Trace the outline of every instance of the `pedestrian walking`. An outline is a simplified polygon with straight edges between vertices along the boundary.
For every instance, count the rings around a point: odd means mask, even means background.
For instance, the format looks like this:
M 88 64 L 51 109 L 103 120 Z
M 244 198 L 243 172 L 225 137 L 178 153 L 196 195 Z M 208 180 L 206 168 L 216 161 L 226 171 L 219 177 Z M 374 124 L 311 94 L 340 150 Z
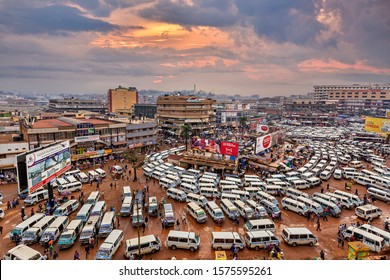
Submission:
M 2 235 L 3 230 L 3 226 L 0 226 L 0 234 Z
M 145 231 L 146 227 L 145 223 L 142 223 L 143 234 Z
M 110 184 L 110 188 L 112 189 L 113 185 L 112 181 Z
M 340 245 L 341 247 L 342 239 L 340 235 L 339 235 L 337 239 L 338 241 L 338 247 L 337 245 L 338 249 Z
M 176 223 L 177 229 L 180 230 L 180 222 L 178 218 L 176 221 Z
M 145 217 L 145 223 L 147 227 L 148 224 L 148 216 Z
M 53 256 L 53 260 L 57 260 L 59 256 L 57 251 L 54 251 Z
M 320 253 L 320 258 L 323 260 L 325 260 L 325 254 L 323 250 L 321 250 Z
M 341 248 L 344 249 L 344 239 L 342 239 L 341 244 Z
M 330 189 L 330 186 L 328 182 L 327 187 L 327 191 L 331 190 Z
M 321 188 L 321 193 L 324 193 L 324 188 Z
M 52 257 L 53 253 L 53 249 L 54 249 L 53 245 L 50 245 L 49 248 L 49 256 Z
M 182 223 L 185 224 L 186 224 L 186 214 L 187 213 L 183 212 L 182 217 Z

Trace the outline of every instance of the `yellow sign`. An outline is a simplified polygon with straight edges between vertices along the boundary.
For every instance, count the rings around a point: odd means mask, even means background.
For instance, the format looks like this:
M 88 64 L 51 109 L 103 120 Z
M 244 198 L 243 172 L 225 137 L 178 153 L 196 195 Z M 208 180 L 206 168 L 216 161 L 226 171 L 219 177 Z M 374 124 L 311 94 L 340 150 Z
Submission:
M 390 118 L 390 110 L 389 110 L 387 111 L 386 112 L 386 118 Z
M 366 117 L 365 124 L 365 130 L 368 131 L 385 134 L 390 134 L 390 119 L 382 118 Z

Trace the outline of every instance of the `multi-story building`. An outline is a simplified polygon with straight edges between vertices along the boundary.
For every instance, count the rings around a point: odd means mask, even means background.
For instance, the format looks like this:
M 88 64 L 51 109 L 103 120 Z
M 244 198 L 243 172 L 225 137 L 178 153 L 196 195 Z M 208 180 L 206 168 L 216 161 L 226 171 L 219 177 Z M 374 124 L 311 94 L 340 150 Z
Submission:
M 73 98 L 59 99 L 50 99 L 49 102 L 49 111 L 56 112 L 62 112 L 69 111 L 71 112 L 83 110 L 94 112 L 103 113 L 105 112 L 105 106 L 101 100 L 87 100 L 75 98 L 71 97 Z
M 141 148 L 141 152 L 147 152 L 148 149 L 154 147 L 157 143 L 157 135 L 158 131 L 157 122 L 153 120 L 149 120 L 147 121 L 133 121 L 126 126 L 126 141 L 129 148 Z
M 16 163 L 15 158 L 15 156 L 21 153 L 25 152 L 29 150 L 28 143 L 26 142 L 0 142 L 0 171 L 3 170 L 10 170 L 14 169 L 15 170 Z
M 172 136 L 179 136 L 181 133 L 181 129 L 184 124 L 190 124 L 194 134 L 199 134 L 202 132 L 214 130 L 216 123 L 216 112 L 215 108 L 216 100 L 205 98 L 199 98 L 195 96 L 167 95 L 158 97 L 157 102 L 157 112 L 158 124 L 164 134 Z
M 111 112 L 115 112 L 119 109 L 132 109 L 133 105 L 137 103 L 138 103 L 138 92 L 136 88 L 134 87 L 124 88 L 120 86 L 118 88 L 114 89 L 109 89 L 108 92 L 108 111 Z
M 30 149 L 53 143 L 59 141 L 70 140 L 71 146 L 72 162 L 81 159 L 100 157 L 113 153 L 119 153 L 124 151 L 127 147 L 126 136 L 126 123 L 119 122 L 97 118 L 77 118 L 61 117 L 56 119 L 30 120 L 24 118 L 20 120 L 20 128 L 24 141 L 27 141 Z
M 298 98 L 294 99 L 286 99 L 284 102 L 283 106 L 283 110 L 285 113 L 288 112 L 305 112 L 309 113 L 318 112 L 335 112 L 336 110 L 336 101 L 326 100 L 321 101 L 317 101 L 313 99 L 307 98 Z
M 154 119 L 157 112 L 157 105 L 155 104 L 135 104 L 134 107 L 134 116 L 137 117 L 144 117 L 152 119 Z

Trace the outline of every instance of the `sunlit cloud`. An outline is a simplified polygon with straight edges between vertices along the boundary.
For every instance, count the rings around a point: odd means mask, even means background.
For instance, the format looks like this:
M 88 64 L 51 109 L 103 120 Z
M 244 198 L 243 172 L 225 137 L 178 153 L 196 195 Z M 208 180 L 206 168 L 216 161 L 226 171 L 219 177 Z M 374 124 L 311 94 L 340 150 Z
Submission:
M 343 63 L 339 61 L 331 59 L 327 60 L 314 59 L 310 59 L 302 62 L 298 64 L 299 70 L 305 72 L 310 72 L 314 71 L 317 72 L 330 73 L 334 73 L 353 70 L 352 71 L 371 73 L 374 74 L 390 74 L 390 68 L 379 68 L 368 65 L 365 61 L 358 60 L 353 64 L 349 64 Z

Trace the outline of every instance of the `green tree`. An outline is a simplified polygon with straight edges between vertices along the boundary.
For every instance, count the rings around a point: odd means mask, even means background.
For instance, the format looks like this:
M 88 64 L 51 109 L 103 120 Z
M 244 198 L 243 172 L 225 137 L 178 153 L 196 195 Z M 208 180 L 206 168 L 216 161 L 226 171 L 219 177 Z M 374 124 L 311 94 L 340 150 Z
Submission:
M 145 155 L 141 154 L 139 150 L 137 149 L 127 149 L 122 155 L 125 160 L 129 163 L 130 163 L 133 169 L 134 173 L 134 181 L 137 181 L 137 172 L 136 172 L 143 164 Z
M 239 122 L 241 130 L 241 134 L 243 134 L 244 128 L 245 127 L 246 127 L 248 119 L 246 116 L 242 116 L 239 118 Z
M 186 124 L 184 124 L 181 129 L 181 136 L 185 138 L 185 141 L 186 151 L 188 150 L 187 146 L 189 137 L 190 137 L 191 133 L 193 130 L 191 126 L 192 125 Z

